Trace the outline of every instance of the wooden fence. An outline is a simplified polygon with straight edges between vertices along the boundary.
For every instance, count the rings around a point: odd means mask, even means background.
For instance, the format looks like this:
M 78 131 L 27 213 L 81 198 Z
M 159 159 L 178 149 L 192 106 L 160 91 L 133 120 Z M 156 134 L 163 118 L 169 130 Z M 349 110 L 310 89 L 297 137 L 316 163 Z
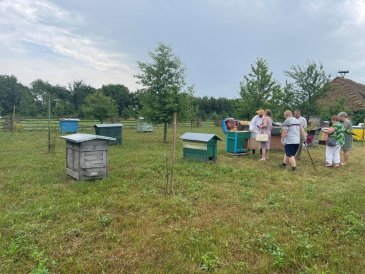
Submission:
M 48 130 L 48 119 L 31 118 L 17 117 L 14 127 L 15 131 L 37 131 Z M 92 130 L 94 125 L 100 123 L 99 121 L 91 119 L 80 119 L 79 124 L 79 130 Z M 12 123 L 10 118 L 0 118 L 0 131 L 10 131 L 12 127 Z M 129 119 L 127 120 L 119 120 L 114 122 L 119 122 L 123 124 L 123 128 L 128 129 L 135 129 L 137 124 L 137 120 L 133 119 Z M 198 126 L 194 122 L 193 127 L 214 127 L 215 123 L 212 121 L 201 121 Z M 52 128 L 59 128 L 59 119 L 51 119 L 50 123 Z M 177 127 L 182 127 L 191 128 L 191 123 L 189 122 L 180 122 Z M 164 126 L 161 124 L 159 125 L 154 125 L 155 129 Z M 106 121 L 105 123 L 110 123 L 110 121 Z

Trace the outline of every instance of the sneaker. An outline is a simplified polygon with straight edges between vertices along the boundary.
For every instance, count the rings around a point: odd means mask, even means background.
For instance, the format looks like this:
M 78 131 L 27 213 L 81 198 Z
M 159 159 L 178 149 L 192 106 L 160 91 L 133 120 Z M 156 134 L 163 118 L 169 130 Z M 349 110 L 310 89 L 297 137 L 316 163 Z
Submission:
M 264 158 L 262 158 L 258 161 L 265 161 L 267 159 Z
M 325 167 L 332 167 L 332 164 L 326 164 Z
M 282 163 L 278 165 L 280 166 L 279 167 L 283 169 L 285 169 L 286 165 L 287 164 Z

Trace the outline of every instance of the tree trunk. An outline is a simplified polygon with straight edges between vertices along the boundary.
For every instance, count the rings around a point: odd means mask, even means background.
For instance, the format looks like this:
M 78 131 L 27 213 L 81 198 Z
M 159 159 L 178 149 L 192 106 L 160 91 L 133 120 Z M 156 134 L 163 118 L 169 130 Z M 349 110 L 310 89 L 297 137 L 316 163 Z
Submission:
M 166 143 L 167 143 L 167 122 L 164 122 L 164 131 L 163 142 Z

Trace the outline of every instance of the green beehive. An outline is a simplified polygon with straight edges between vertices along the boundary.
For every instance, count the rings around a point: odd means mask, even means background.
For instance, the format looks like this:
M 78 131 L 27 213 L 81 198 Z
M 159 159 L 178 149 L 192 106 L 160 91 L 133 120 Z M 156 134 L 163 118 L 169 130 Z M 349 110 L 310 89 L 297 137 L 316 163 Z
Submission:
M 215 134 L 193 133 L 188 132 L 179 137 L 183 140 L 183 158 L 187 160 L 192 160 L 204 162 L 215 162 L 217 158 L 217 140 L 223 140 Z
M 121 144 L 122 142 L 122 129 L 123 125 L 120 123 L 116 123 L 112 124 L 98 124 L 94 125 L 95 129 L 95 134 L 97 135 L 111 137 L 117 139 L 114 141 L 109 141 L 109 144 Z
M 236 154 L 240 154 L 247 153 L 248 149 L 248 141 L 251 135 L 252 134 L 248 131 L 227 131 L 226 135 L 227 139 L 226 144 L 226 151 L 229 153 Z

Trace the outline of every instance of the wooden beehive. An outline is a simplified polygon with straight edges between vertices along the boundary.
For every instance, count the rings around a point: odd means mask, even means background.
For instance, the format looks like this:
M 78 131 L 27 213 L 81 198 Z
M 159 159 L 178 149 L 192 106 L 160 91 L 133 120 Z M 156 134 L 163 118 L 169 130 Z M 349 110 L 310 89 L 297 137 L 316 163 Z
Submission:
M 77 133 L 72 135 L 62 136 L 60 137 L 66 140 L 66 173 L 70 176 L 78 180 L 103 178 L 107 176 L 108 152 L 108 141 L 114 141 L 117 139 L 104 136 Z
M 110 141 L 109 144 L 112 145 L 117 144 L 121 144 L 122 142 L 122 131 L 123 125 L 120 123 L 116 123 L 112 124 L 98 124 L 94 125 L 96 135 L 111 137 L 116 139 L 116 141 Z
M 77 133 L 78 131 L 78 127 L 79 119 L 75 118 L 60 118 L 59 121 L 59 127 L 61 132 L 64 133 Z
M 217 140 L 222 140 L 221 138 L 214 134 L 196 133 L 192 133 L 188 132 L 179 137 L 183 140 L 183 158 L 189 160 L 199 161 L 206 162 L 215 162 L 217 159 Z

